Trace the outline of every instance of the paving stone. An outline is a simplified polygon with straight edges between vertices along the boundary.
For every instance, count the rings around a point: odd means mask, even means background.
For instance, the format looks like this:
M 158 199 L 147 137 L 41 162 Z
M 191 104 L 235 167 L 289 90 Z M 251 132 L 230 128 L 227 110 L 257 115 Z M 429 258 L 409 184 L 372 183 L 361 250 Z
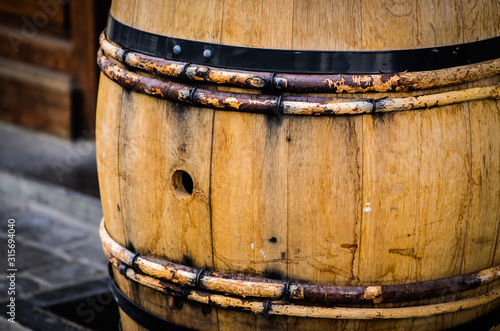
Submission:
M 73 142 L 20 128 L 0 122 L 0 169 L 19 174 L 82 192 L 92 196 L 99 197 L 95 149 L 95 143 L 87 140 L 80 140 Z M 58 171 L 58 165 L 67 171 Z
M 43 250 L 26 244 L 20 240 L 16 240 L 16 255 L 15 266 L 19 272 L 26 272 L 33 269 L 43 265 L 47 265 L 61 263 L 66 262 L 61 258 L 53 254 L 49 251 Z M 7 249 L 0 249 L 0 273 L 7 269 Z
M 70 331 L 68 330 L 77 331 L 89 331 L 89 330 L 51 313 L 32 304 L 29 301 L 21 299 L 22 300 L 16 300 L 16 315 L 15 317 L 16 323 L 29 329 L 37 331 Z M 4 301 L 0 305 L 6 304 Z M 23 331 L 27 329 L 19 329 Z
M 16 278 L 15 283 L 16 287 L 15 292 L 16 290 L 16 297 L 23 296 L 27 295 L 29 293 L 40 289 L 40 285 L 35 281 L 17 273 L 16 274 Z M 7 297 L 8 295 L 9 279 L 6 277 L 2 277 L 0 280 L 0 297 Z
M 22 236 L 22 240 L 29 240 L 52 247 L 61 246 L 65 244 L 74 242 L 78 240 L 82 240 L 90 236 L 89 232 L 77 226 L 70 226 L 61 222 L 56 221 L 46 216 L 31 211 L 27 211 L 18 215 L 16 219 L 16 236 Z
M 0 196 L 0 220 L 3 226 L 4 222 L 11 218 L 14 218 L 18 216 L 21 211 L 23 207 L 19 205 L 11 205 L 7 199 Z
M 104 254 L 101 243 L 99 238 L 94 238 L 96 239 L 88 242 L 84 242 L 72 248 L 65 251 L 69 255 L 89 261 L 92 263 L 105 267 L 108 263 L 107 259 Z
M 80 282 L 76 284 L 37 294 L 30 297 L 30 302 L 39 307 L 45 308 L 74 301 L 83 300 L 90 296 L 97 296 L 102 294 L 105 297 L 111 295 L 109 291 L 109 276 L 84 282 Z
M 31 272 L 36 273 L 37 278 L 41 279 L 49 283 L 56 285 L 70 284 L 78 282 L 78 280 L 83 279 L 87 279 L 94 276 L 102 276 L 106 275 L 106 272 L 87 265 L 82 264 L 77 261 L 70 263 L 62 263 L 52 264 L 46 267 L 41 267 Z
M 17 322 L 15 323 L 9 322 L 6 318 L 2 317 L 0 317 L 0 330 L 5 331 L 28 331 L 33 330 L 23 326 Z

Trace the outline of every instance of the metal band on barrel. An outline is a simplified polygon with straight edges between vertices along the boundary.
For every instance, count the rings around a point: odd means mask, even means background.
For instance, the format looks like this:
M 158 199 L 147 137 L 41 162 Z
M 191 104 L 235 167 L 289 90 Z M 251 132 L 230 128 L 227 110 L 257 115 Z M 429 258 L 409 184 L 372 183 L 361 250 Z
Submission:
M 340 286 L 305 284 L 262 278 L 211 272 L 207 270 L 203 271 L 203 278 L 199 277 L 201 269 L 177 264 L 140 255 L 135 258 L 136 253 L 130 251 L 113 240 L 108 234 L 102 220 L 100 228 L 100 234 L 104 251 L 109 260 L 117 267 L 125 268 L 125 273 L 129 275 L 136 275 L 132 278 L 148 277 L 155 279 L 157 284 L 164 284 L 172 288 L 176 286 L 207 290 L 221 294 L 228 294 L 246 298 L 251 297 L 279 300 L 285 298 L 291 301 L 320 303 L 324 305 L 341 304 L 351 304 L 393 302 L 403 302 L 437 297 L 464 292 L 492 282 L 500 278 L 500 265 L 472 273 L 446 278 L 415 283 L 377 286 Z M 135 268 L 131 267 L 131 261 L 135 261 Z
M 131 68 L 144 71 L 156 76 L 174 78 L 192 82 L 201 82 L 255 89 L 286 92 L 343 93 L 370 92 L 400 92 L 445 87 L 490 77 L 500 73 L 500 58 L 473 64 L 468 64 L 456 67 L 429 71 L 365 74 L 350 75 L 346 74 L 298 74 L 250 71 L 244 71 L 228 68 L 221 68 L 207 65 L 160 58 L 129 50 L 114 44 L 107 39 L 105 33 L 102 33 L 100 39 L 101 48 L 106 56 L 122 63 Z
M 128 279 L 167 295 L 181 297 L 196 302 L 212 306 L 267 315 L 278 315 L 296 317 L 339 319 L 354 319 L 358 320 L 423 318 L 438 315 L 457 312 L 471 309 L 491 303 L 500 298 L 500 291 L 495 289 L 483 294 L 469 298 L 460 300 L 436 304 L 389 308 L 357 308 L 337 306 L 320 306 L 295 304 L 280 300 L 273 300 L 248 297 L 244 298 L 230 296 L 224 293 L 215 293 L 184 287 L 139 273 L 115 258 L 111 256 L 110 261 L 114 268 L 126 270 L 124 276 Z
M 116 283 L 112 273 L 112 267 L 110 263 L 109 267 L 110 281 L 109 288 L 116 303 L 125 314 L 137 323 L 148 330 L 153 331 L 160 330 L 181 331 L 194 330 L 179 325 L 166 320 L 150 312 L 132 301 L 121 291 Z
M 244 70 L 307 74 L 372 74 L 435 70 L 459 66 L 486 61 L 498 58 L 498 49 L 500 49 L 500 37 L 468 43 L 437 47 L 402 50 L 374 51 L 325 51 L 270 49 L 224 45 L 176 38 L 156 34 L 134 28 L 118 21 L 110 15 L 108 20 L 107 35 L 110 40 L 126 49 L 165 59 L 209 65 L 217 67 Z

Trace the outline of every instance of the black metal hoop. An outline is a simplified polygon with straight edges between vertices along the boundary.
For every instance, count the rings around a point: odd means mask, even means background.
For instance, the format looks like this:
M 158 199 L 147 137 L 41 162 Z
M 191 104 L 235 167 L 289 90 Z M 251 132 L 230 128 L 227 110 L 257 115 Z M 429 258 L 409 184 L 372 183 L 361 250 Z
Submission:
M 108 265 L 110 279 L 109 288 L 117 304 L 123 311 L 126 314 L 133 320 L 140 325 L 151 331 L 168 330 L 176 331 L 187 330 L 192 330 L 192 329 L 184 327 L 166 320 L 148 311 L 131 301 L 118 287 L 114 279 L 111 269 L 111 264 Z
M 500 37 L 469 43 L 447 46 L 406 50 L 378 51 L 313 51 L 269 49 L 232 46 L 174 38 L 139 30 L 118 21 L 110 15 L 108 21 L 106 33 L 109 40 L 127 49 L 149 55 L 167 59 L 233 69 L 290 73 L 319 74 L 369 74 L 392 73 L 407 71 L 423 71 L 443 69 L 491 60 L 498 58 L 500 47 Z

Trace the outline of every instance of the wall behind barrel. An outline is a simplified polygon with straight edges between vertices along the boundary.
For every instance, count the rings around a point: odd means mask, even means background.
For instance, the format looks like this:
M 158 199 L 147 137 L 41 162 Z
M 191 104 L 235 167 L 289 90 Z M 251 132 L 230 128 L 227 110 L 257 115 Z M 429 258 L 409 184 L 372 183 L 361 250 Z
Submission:
M 95 61 L 98 44 L 98 36 L 105 26 L 110 0 L 101 1 L 95 0 L 0 0 L 0 121 L 6 121 L 66 138 L 74 138 L 80 136 L 84 130 L 91 131 L 95 124 L 95 111 L 98 77 L 98 71 Z

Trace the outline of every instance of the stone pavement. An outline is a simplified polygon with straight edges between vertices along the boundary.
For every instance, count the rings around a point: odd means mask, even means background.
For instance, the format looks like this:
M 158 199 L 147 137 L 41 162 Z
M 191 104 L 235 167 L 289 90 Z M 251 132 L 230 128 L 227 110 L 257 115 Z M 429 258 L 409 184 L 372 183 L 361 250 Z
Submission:
M 71 142 L 42 133 L 35 132 L 0 122 L 0 168 L 13 174 L 25 176 L 43 182 L 50 183 L 86 194 L 99 198 L 95 151 L 95 144 L 89 140 L 81 139 Z M 81 135 L 91 137 L 93 133 L 83 131 Z
M 117 330 L 117 310 L 108 289 L 107 262 L 102 250 L 98 233 L 98 225 L 102 216 L 100 201 L 95 195 L 95 184 L 79 186 L 82 181 L 96 181 L 96 170 L 83 170 L 95 165 L 95 146 L 90 142 L 90 152 L 83 153 L 78 144 L 0 124 L 0 307 L 0 330 Z M 59 183 L 57 175 L 54 171 L 53 162 L 68 165 L 63 184 Z M 7 306 L 11 297 L 15 297 L 15 324 L 8 321 Z M 15 239 L 15 260 L 8 260 L 8 249 L 9 239 Z M 75 158 L 71 164 L 66 163 L 68 154 L 80 148 L 80 159 Z M 6 277 L 15 273 L 15 295 L 10 295 L 11 279 Z M 12 218 L 15 231 L 15 236 L 9 237 L 9 222 Z M 14 262 L 15 266 L 9 266 L 7 262 Z M 72 188 L 82 188 L 83 193 Z
M 0 239 L 3 246 L 7 245 L 8 233 L 7 220 L 15 219 L 15 266 L 17 270 L 16 275 L 16 299 L 27 298 L 34 295 L 94 279 L 105 277 L 107 273 L 106 260 L 101 249 L 97 231 L 95 227 L 67 216 L 49 208 L 32 203 L 0 195 L 0 217 L 2 221 L 0 229 Z M 7 301 L 7 290 L 9 286 L 9 279 L 4 276 L 0 278 L 0 302 Z M 7 262 L 7 247 L 1 247 L 0 252 L 0 269 L 4 273 L 8 269 Z

